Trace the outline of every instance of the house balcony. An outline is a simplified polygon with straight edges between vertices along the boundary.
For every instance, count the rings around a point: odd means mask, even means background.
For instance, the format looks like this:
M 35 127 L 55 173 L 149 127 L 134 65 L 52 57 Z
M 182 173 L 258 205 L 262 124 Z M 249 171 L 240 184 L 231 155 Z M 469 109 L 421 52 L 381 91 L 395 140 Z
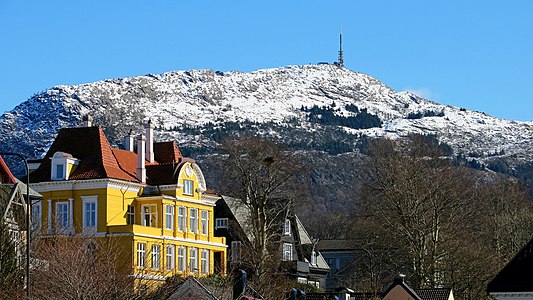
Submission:
M 160 237 L 173 238 L 179 238 L 191 240 L 196 241 L 200 241 L 212 243 L 225 244 L 225 237 L 216 237 L 194 233 L 186 232 L 174 231 L 163 229 L 159 227 L 155 227 L 139 225 L 135 224 L 130 224 L 128 225 L 118 225 L 108 226 L 107 230 L 109 234 L 114 234 L 118 235 L 123 234 L 144 235 Z

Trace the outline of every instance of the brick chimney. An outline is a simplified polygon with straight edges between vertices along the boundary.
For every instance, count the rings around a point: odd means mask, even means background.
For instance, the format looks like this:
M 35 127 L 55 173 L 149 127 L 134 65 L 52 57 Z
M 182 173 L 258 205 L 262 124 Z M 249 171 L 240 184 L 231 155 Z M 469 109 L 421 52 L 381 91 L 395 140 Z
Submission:
M 151 119 L 149 119 L 147 123 L 146 125 L 145 123 L 146 135 L 146 150 L 145 148 L 146 154 L 146 159 L 151 163 L 155 162 L 154 161 L 153 140 L 153 131 L 154 127 L 151 121 Z
M 138 162 L 136 171 L 136 175 L 137 179 L 141 181 L 142 183 L 146 183 L 146 178 L 145 157 L 145 135 L 141 134 L 137 136 L 137 152 Z
M 124 143 L 125 150 L 129 151 L 134 152 L 134 140 L 133 131 L 134 130 L 130 129 L 129 133 L 125 138 L 125 145 Z
M 93 118 L 89 115 L 88 114 L 83 116 L 83 126 L 86 127 L 91 127 L 92 125 Z

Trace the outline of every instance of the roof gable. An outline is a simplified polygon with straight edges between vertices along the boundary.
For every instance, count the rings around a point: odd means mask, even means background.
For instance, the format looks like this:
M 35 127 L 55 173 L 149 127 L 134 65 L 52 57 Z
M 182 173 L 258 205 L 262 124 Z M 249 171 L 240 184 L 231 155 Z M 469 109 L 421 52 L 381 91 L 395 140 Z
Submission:
M 404 277 L 400 276 L 395 279 L 393 284 L 383 293 L 382 299 L 385 300 L 405 299 L 408 300 L 422 300 L 419 295 L 404 282 Z
M 211 292 L 194 277 L 189 277 L 182 283 L 181 283 L 174 293 L 169 297 L 168 296 L 167 300 L 176 300 L 181 299 L 179 300 L 193 299 L 218 300 L 218 298 L 214 296 Z
M 14 177 L 9 168 L 3 159 L 1 155 L 0 156 L 0 183 L 15 183 L 16 181 L 15 177 Z

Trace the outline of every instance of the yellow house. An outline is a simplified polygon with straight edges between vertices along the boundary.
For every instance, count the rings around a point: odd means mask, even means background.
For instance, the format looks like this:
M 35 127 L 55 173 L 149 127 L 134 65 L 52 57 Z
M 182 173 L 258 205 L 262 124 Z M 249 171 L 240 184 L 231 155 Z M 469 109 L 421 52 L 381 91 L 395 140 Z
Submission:
M 127 273 L 136 279 L 158 283 L 175 274 L 204 276 L 215 273 L 225 275 L 226 263 L 226 252 L 225 237 L 214 237 L 214 208 L 217 197 L 206 192 L 205 180 L 201 170 L 194 161 L 182 156 L 175 142 L 153 143 L 153 127 L 150 121 L 145 126 L 146 134 L 137 135 L 137 147 L 134 153 L 134 138 L 131 132 L 125 139 L 125 150 L 111 147 L 101 128 L 91 125 L 90 119 L 86 119 L 83 127 L 61 129 L 45 156 L 31 173 L 32 187 L 43 195 L 43 201 L 33 205 L 32 216 L 43 237 L 58 235 L 85 235 L 93 237 L 107 237 L 116 240 L 124 260 L 129 261 Z

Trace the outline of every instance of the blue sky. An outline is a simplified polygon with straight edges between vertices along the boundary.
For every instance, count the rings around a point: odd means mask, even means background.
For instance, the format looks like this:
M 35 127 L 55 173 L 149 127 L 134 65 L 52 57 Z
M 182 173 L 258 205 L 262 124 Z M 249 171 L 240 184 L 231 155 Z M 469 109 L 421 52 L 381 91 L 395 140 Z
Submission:
M 346 67 L 375 77 L 396 90 L 411 90 L 434 101 L 480 111 L 502 118 L 529 121 L 533 119 L 533 0 L 483 1 L 394 1 L 333 1 L 286 1 L 122 1 L 118 0 L 66 1 L 30 1 L 0 0 L 0 113 L 13 108 L 35 93 L 59 84 L 78 84 L 105 79 L 187 69 L 204 68 L 225 71 L 251 71 L 264 68 L 332 61 L 337 58 L 339 28 L 342 24 Z

